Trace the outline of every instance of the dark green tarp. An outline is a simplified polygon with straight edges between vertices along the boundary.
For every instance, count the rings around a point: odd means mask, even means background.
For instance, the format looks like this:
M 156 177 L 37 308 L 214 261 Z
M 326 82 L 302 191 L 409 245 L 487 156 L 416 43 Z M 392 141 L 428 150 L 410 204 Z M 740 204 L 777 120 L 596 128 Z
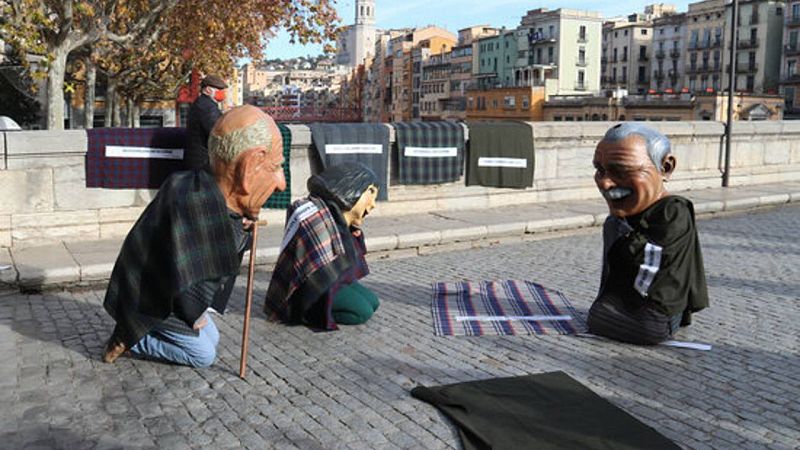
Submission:
M 533 183 L 534 165 L 534 152 L 533 131 L 531 126 L 523 122 L 505 121 L 495 121 L 491 122 L 468 122 L 469 134 L 469 148 L 466 181 L 466 185 L 479 185 L 491 187 L 518 188 L 530 187 Z
M 635 449 L 680 449 L 677 445 L 653 429 L 598 395 L 562 371 L 534 375 L 491 379 L 433 387 L 417 387 L 411 391 L 412 396 L 435 406 L 456 424 L 465 450 L 489 449 L 498 450 L 542 449 L 612 449 L 616 450 Z

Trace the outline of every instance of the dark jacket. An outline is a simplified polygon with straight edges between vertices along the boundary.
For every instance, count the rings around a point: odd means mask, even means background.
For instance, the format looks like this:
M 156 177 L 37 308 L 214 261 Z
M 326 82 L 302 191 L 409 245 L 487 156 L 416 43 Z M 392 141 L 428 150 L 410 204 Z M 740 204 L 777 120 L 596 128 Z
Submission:
M 190 170 L 197 169 L 202 169 L 211 173 L 208 151 L 208 139 L 211 131 L 216 122 L 222 114 L 216 102 L 206 95 L 201 94 L 195 102 L 190 107 L 187 118 L 187 145 L 184 157 L 185 168 Z
M 115 320 L 122 334 L 121 338 L 129 347 L 135 344 L 155 326 L 177 311 L 183 312 L 188 323 L 193 323 L 209 304 L 196 305 L 185 301 L 191 300 L 182 294 L 197 283 L 237 275 L 241 260 L 235 231 L 223 196 L 210 175 L 202 171 L 185 171 L 175 173 L 167 178 L 156 196 L 140 217 L 126 238 L 112 272 L 104 302 L 104 308 Z
M 689 325 L 692 313 L 704 309 L 709 303 L 703 261 L 696 228 L 692 202 L 682 197 L 671 195 L 660 200 L 638 215 L 627 218 L 628 232 L 613 242 L 603 242 L 608 252 L 604 261 L 599 298 L 610 295 L 622 298 L 627 308 L 632 311 L 642 307 L 649 307 L 669 317 L 682 313 L 682 325 Z M 644 295 L 635 288 L 636 280 L 644 279 L 643 265 L 656 264 L 649 259 L 658 260 L 657 271 L 651 275 Z M 648 243 L 658 254 L 657 258 L 652 251 L 650 256 L 646 255 Z M 610 216 L 609 221 L 615 220 Z

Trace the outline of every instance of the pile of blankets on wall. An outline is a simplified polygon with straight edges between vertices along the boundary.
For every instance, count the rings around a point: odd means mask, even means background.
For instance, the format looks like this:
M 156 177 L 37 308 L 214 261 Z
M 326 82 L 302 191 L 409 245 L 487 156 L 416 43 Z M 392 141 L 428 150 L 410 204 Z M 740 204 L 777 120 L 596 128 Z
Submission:
M 508 121 L 470 122 L 468 141 L 463 124 L 452 122 L 405 122 L 392 124 L 395 132 L 396 152 L 390 145 L 390 126 L 379 123 L 315 123 L 310 125 L 314 149 L 320 170 L 330 166 L 355 161 L 365 164 L 375 172 L 384 188 L 390 184 L 405 185 L 426 185 L 457 182 L 466 173 L 465 184 L 504 188 L 525 188 L 533 185 L 534 159 L 533 129 L 528 123 Z M 183 155 L 186 139 L 185 128 L 100 128 L 87 130 L 88 150 L 86 157 L 86 187 L 121 189 L 157 189 L 168 175 L 183 168 Z M 284 174 L 287 181 L 287 191 L 274 193 L 264 207 L 286 209 L 292 200 L 290 164 L 291 133 L 285 125 L 279 123 L 284 145 Z M 379 190 L 379 200 L 388 200 L 388 189 Z

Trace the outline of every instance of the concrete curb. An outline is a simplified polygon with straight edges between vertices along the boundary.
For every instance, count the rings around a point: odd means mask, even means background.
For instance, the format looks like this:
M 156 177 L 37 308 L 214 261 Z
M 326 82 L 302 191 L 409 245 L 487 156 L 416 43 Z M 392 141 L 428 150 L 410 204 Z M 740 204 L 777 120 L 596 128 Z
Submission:
M 551 217 L 521 222 L 522 217 L 510 217 L 508 222 L 481 224 L 472 222 L 453 220 L 451 227 L 439 230 L 410 229 L 406 231 L 370 235 L 367 239 L 370 260 L 409 257 L 523 241 L 528 236 L 569 231 L 601 226 L 607 215 L 568 210 L 559 206 L 548 213 Z M 12 265 L 11 269 L 0 271 L 0 288 L 9 289 L 36 290 L 101 283 L 109 279 L 121 242 L 98 242 L 94 243 L 70 243 L 13 250 L 0 250 L 0 265 Z M 740 212 L 791 203 L 800 202 L 800 186 L 796 192 L 780 193 L 764 192 L 753 186 L 752 191 L 744 195 L 734 195 L 726 192 L 690 191 L 682 194 L 693 199 L 696 213 L 705 216 L 729 212 Z M 279 247 L 274 241 L 258 247 L 256 264 L 263 269 L 269 269 L 276 263 Z M 793 191 L 794 186 L 787 186 L 787 191 Z

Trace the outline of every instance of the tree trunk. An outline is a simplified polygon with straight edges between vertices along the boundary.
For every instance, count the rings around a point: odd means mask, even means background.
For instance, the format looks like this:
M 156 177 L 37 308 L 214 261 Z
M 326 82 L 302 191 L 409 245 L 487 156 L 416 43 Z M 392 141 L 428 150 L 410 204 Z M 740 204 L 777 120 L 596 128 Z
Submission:
M 104 127 L 113 127 L 113 113 L 115 101 L 116 93 L 116 83 L 114 79 L 109 76 L 107 84 L 107 88 L 105 98 L 105 108 Z
M 64 130 L 64 96 L 63 87 L 65 75 L 68 52 L 57 48 L 54 54 L 54 58 L 48 70 L 47 89 L 47 129 L 54 130 Z
M 140 107 L 138 101 L 134 100 L 132 104 L 132 127 L 136 128 L 140 128 Z
M 96 65 L 91 61 L 91 57 L 86 57 L 84 61 L 85 61 L 86 72 L 85 77 L 84 108 L 84 128 L 89 129 L 93 128 L 95 104 L 96 72 Z
M 118 92 L 115 92 L 114 98 L 112 106 L 112 127 L 121 127 L 121 97 Z

